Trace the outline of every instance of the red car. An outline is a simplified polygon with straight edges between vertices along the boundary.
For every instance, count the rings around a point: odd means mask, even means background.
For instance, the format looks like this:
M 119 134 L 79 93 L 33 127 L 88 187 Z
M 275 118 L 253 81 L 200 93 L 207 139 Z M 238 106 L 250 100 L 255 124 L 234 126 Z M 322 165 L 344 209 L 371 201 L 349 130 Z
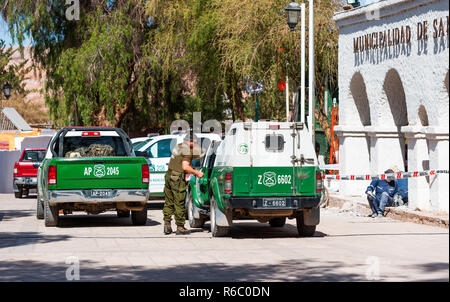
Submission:
M 14 179 L 13 183 L 15 196 L 17 198 L 22 198 L 23 195 L 27 196 L 29 193 L 29 189 L 37 189 L 37 172 L 38 168 L 45 157 L 46 149 L 42 148 L 25 148 L 18 162 L 15 163 L 14 168 Z

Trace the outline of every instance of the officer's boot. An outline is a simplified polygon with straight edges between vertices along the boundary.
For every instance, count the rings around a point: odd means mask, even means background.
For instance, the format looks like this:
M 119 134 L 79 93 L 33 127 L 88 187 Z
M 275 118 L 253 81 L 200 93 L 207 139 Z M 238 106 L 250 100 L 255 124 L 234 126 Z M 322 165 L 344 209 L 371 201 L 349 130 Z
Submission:
M 190 230 L 188 230 L 183 226 L 177 226 L 176 236 L 177 235 L 188 235 L 190 234 Z
M 171 223 L 169 222 L 164 222 L 164 234 L 167 235 L 171 234 L 172 232 Z

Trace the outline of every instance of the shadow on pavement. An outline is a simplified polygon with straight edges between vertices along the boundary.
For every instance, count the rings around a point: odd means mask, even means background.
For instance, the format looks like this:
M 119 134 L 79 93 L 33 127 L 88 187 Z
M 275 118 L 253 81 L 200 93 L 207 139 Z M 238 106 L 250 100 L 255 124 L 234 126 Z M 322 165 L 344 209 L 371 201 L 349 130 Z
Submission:
M 59 225 L 60 228 L 73 228 L 96 227 L 121 227 L 128 226 L 133 227 L 131 217 L 119 218 L 115 215 L 101 214 L 103 215 L 76 215 L 60 216 Z M 149 227 L 152 226 L 156 226 L 162 224 L 159 222 L 148 218 L 145 226 Z
M 18 219 L 31 216 L 35 216 L 36 215 L 36 211 L 34 210 L 1 210 L 0 213 L 0 221 L 4 222 Z
M 314 265 L 314 259 L 304 259 L 300 261 L 284 261 L 272 264 L 251 264 L 239 265 L 207 264 L 201 263 L 176 266 L 162 267 L 122 266 L 105 266 L 97 262 L 80 260 L 80 281 L 142 281 L 165 282 L 185 282 L 189 281 L 198 282 L 207 281 L 211 282 L 224 281 L 238 282 L 277 281 L 289 282 L 294 281 L 365 281 L 365 265 L 351 266 L 356 271 L 360 271 L 360 274 L 348 272 L 348 264 L 336 261 L 330 261 L 326 264 Z M 34 261 L 1 261 L 0 266 L 0 281 L 66 281 L 66 271 L 70 266 L 65 264 L 65 258 L 59 264 Z
M 34 232 L 0 232 L 0 249 L 12 247 L 21 246 L 32 244 L 43 244 L 58 241 L 68 240 L 72 236 L 62 235 L 45 235 L 40 233 Z

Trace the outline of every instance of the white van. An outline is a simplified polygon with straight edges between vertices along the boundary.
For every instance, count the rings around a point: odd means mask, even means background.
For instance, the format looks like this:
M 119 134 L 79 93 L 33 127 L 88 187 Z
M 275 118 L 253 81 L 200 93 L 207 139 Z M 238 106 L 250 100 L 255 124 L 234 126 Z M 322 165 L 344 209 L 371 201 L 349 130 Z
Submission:
M 150 182 L 149 190 L 151 197 L 160 197 L 164 195 L 165 178 L 164 177 L 168 167 L 172 151 L 175 146 L 182 143 L 186 134 L 173 134 L 169 135 L 162 135 L 155 137 L 144 145 L 139 147 L 136 151 L 147 151 L 149 154 Z M 221 141 L 221 135 L 210 133 L 195 133 L 199 140 L 203 150 L 207 150 L 212 141 Z

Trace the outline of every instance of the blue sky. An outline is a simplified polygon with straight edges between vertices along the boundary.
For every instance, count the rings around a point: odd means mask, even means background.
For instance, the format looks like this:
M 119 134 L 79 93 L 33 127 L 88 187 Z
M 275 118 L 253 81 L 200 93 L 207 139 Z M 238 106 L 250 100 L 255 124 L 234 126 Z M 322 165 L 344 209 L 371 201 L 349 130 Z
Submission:
M 12 43 L 10 34 L 9 32 L 7 23 L 0 17 L 0 39 L 4 40 L 6 46 L 10 46 Z M 31 45 L 31 40 L 29 39 L 23 42 L 24 46 L 28 46 Z M 15 45 L 18 43 L 16 43 L 12 44 Z
M 10 46 L 12 42 L 11 39 L 11 37 L 9 33 L 7 24 L 0 16 L 0 39 L 4 40 L 6 45 L 6 46 Z M 364 5 L 372 3 L 377 1 L 379 0 L 360 0 L 361 5 Z M 31 39 L 30 41 L 29 39 L 24 42 L 24 46 L 28 46 L 31 45 Z M 16 43 L 12 44 L 15 45 L 16 45 Z

